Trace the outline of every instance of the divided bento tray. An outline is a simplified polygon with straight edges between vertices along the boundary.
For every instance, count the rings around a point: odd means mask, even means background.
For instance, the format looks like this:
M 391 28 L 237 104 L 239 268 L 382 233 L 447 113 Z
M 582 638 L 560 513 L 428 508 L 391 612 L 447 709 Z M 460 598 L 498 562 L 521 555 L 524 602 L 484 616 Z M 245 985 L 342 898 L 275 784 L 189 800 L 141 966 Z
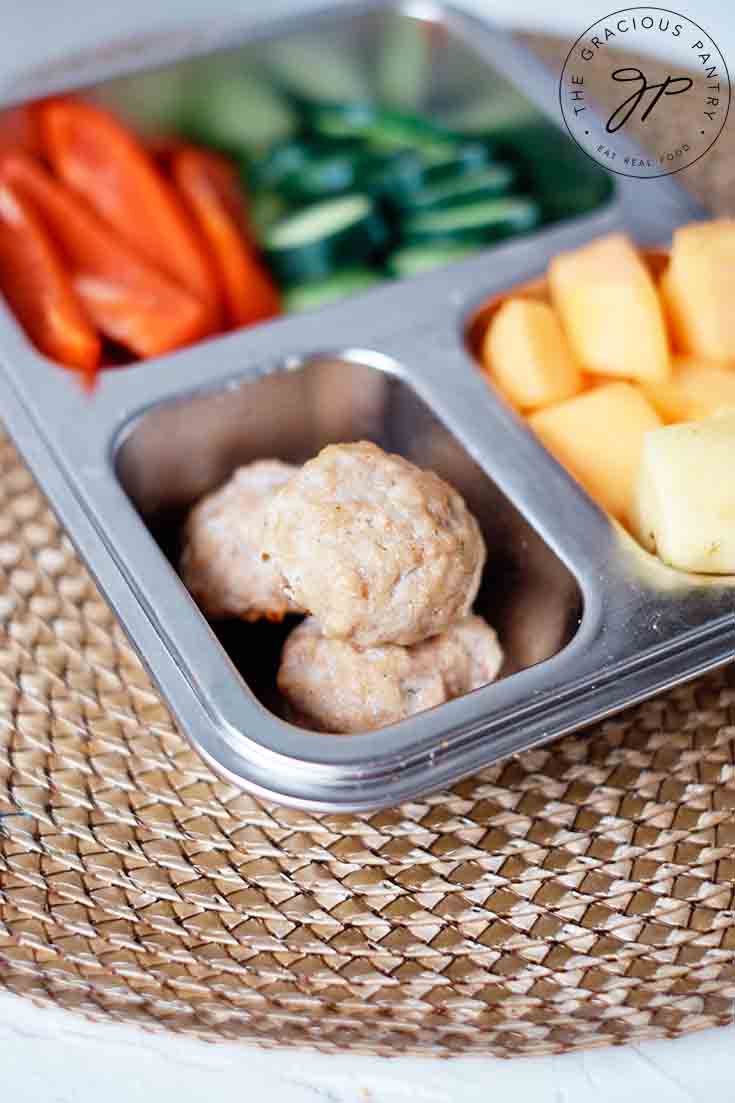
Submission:
M 619 177 L 610 201 L 599 210 L 487 250 L 437 272 L 382 286 L 340 304 L 215 338 L 164 358 L 105 372 L 92 402 L 71 376 L 36 353 L 4 306 L 0 318 L 0 408 L 3 419 L 191 742 L 220 775 L 267 798 L 317 809 L 360 810 L 390 805 L 449 784 L 494 761 L 564 734 L 735 657 L 735 591 L 728 581 L 679 575 L 648 555 L 598 509 L 487 383 L 466 345 L 467 326 L 484 299 L 540 275 L 557 252 L 616 229 L 625 229 L 644 246 L 667 242 L 674 227 L 704 214 L 671 178 L 643 181 Z M 500 681 L 372 734 L 345 736 L 315 734 L 289 725 L 273 711 L 276 666 L 283 626 L 206 623 L 173 567 L 180 521 L 191 502 L 224 480 L 236 465 L 262 456 L 301 461 L 328 442 L 367 437 L 437 472 L 459 488 L 482 524 L 490 556 L 477 607 L 498 630 L 507 657 Z M 277 22 L 138 40 L 134 56 L 108 48 L 15 86 L 14 97 L 30 98 L 63 88 L 87 87 L 129 71 L 172 63 L 191 53 L 242 46 L 309 31 L 364 52 L 374 23 L 400 10 L 386 3 L 345 4 Z M 557 79 L 506 35 L 459 11 L 440 6 L 403 8 L 407 16 L 435 23 L 459 57 L 472 58 L 465 79 L 475 80 L 478 67 L 511 83 L 543 111 L 552 113 L 557 102 Z

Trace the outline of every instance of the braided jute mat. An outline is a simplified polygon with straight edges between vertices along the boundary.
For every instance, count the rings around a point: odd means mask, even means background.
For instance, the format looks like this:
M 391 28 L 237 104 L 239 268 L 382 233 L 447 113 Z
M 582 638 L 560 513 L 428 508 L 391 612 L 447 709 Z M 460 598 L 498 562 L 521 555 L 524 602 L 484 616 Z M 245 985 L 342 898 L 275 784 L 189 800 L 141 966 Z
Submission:
M 448 792 L 373 815 L 317 815 L 264 804 L 216 779 L 186 743 L 12 445 L 0 434 L 0 813 L 21 809 L 29 815 L 0 821 L 0 985 L 10 991 L 88 1015 L 219 1039 L 377 1053 L 532 1055 L 666 1036 L 732 1022 L 735 1005 L 735 667 L 702 679 L 581 734 L 499 764 Z

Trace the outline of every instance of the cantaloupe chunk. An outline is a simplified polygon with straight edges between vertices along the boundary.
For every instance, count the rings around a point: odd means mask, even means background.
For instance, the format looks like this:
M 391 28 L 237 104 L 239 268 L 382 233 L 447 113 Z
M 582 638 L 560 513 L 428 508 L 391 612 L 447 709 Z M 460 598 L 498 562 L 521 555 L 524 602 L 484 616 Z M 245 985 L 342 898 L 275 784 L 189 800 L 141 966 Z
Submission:
M 521 410 L 537 408 L 570 398 L 582 389 L 582 377 L 556 314 L 546 302 L 512 297 L 503 304 L 492 319 L 483 342 L 482 353 L 483 363 L 500 389 L 514 406 Z
M 735 409 L 735 367 L 720 362 L 691 358 L 675 358 L 674 371 L 670 380 L 662 383 L 642 385 L 644 392 L 663 420 L 668 423 L 699 420 Z
M 662 381 L 669 377 L 671 368 L 668 339 L 662 307 L 652 276 L 631 242 L 623 234 L 614 234 L 595 241 L 575 251 L 560 254 L 550 264 L 548 276 L 552 302 L 558 313 L 575 355 L 584 370 L 593 374 L 637 380 Z
M 640 461 L 645 433 L 662 425 L 658 415 L 637 387 L 627 382 L 613 382 L 598 387 L 562 403 L 534 413 L 529 418 L 529 424 L 550 451 L 582 485 L 601 507 L 625 524 L 630 524 L 633 513 Z
M 735 360 L 735 326 L 733 322 L 733 276 L 735 272 L 735 219 L 721 219 L 682 227 L 674 231 L 670 261 L 660 281 L 661 293 L 672 330 L 675 345 L 679 351 L 714 360 Z
M 642 543 L 671 566 L 687 571 L 717 574 L 735 574 L 735 413 L 728 413 L 701 421 L 667 426 L 646 435 L 643 448 L 634 519 L 634 531 Z

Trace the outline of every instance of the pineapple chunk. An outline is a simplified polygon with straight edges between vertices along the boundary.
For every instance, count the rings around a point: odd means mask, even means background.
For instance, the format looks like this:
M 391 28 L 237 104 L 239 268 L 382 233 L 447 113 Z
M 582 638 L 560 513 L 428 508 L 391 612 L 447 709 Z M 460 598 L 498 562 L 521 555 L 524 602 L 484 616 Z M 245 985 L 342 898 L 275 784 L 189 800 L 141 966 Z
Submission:
M 644 392 L 663 420 L 668 423 L 699 420 L 735 409 L 735 368 L 722 363 L 691 358 L 681 358 L 674 361 L 674 374 L 670 380 L 664 383 L 643 385 Z
M 616 234 L 595 241 L 575 251 L 560 254 L 551 263 L 548 273 L 551 296 L 577 359 L 584 370 L 594 374 L 643 381 L 661 382 L 669 377 L 671 368 L 667 334 L 660 300 L 651 274 L 631 243 L 624 235 Z
M 641 543 L 672 567 L 687 571 L 714 574 L 735 574 L 735 413 L 727 413 L 697 422 L 668 426 L 647 434 L 643 449 L 635 515 L 635 530 Z
M 732 322 L 733 276 L 735 269 L 735 219 L 723 219 L 704 223 L 696 223 L 674 231 L 670 261 L 659 285 L 672 329 L 675 344 L 680 351 L 713 360 L 735 360 L 735 327 Z
M 659 417 L 638 388 L 627 382 L 613 382 L 594 389 L 560 404 L 537 412 L 529 417 L 529 424 L 552 453 L 582 485 L 601 507 L 625 524 L 630 524 L 633 514 L 640 459 L 645 433 L 662 425 Z
M 483 362 L 500 389 L 514 406 L 521 410 L 537 408 L 570 398 L 582 389 L 582 378 L 556 314 L 546 302 L 517 298 L 507 300 L 493 317 L 483 342 L 482 355 Z

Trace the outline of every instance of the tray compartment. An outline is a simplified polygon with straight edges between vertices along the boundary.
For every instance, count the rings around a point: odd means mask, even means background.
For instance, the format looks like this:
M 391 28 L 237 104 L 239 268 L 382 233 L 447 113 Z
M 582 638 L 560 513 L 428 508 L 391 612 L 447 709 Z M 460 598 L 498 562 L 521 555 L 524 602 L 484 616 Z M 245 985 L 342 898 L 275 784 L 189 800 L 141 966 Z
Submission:
M 126 434 L 115 456 L 117 476 L 163 553 L 175 567 L 179 559 L 181 526 L 190 506 L 229 477 L 238 465 L 269 456 L 300 464 L 329 443 L 368 439 L 440 474 L 460 490 L 479 521 L 488 544 L 489 558 L 476 608 L 497 629 L 506 652 L 504 676 L 550 658 L 572 639 L 581 616 L 581 595 L 574 577 L 404 380 L 354 359 L 336 357 L 312 360 L 292 370 L 275 372 L 235 387 L 160 405 L 143 415 Z M 280 625 L 223 621 L 212 624 L 218 639 L 251 689 L 264 704 L 278 712 L 274 686 L 280 648 L 295 619 Z
M 483 340 L 490 324 L 501 306 L 510 298 L 519 298 L 550 303 L 549 290 L 543 273 L 491 296 L 472 312 L 466 324 L 465 336 L 466 346 L 488 387 L 498 402 L 511 409 L 512 405 L 495 385 L 483 367 L 481 353 Z M 732 576 L 699 574 L 674 571 L 674 577 L 685 579 L 689 585 L 715 587 L 732 586 L 735 580 Z M 662 249 L 643 249 L 641 255 L 657 285 L 668 263 L 668 252 Z M 649 568 L 655 572 L 657 568 L 663 577 L 670 575 L 673 569 L 665 565 L 662 560 L 651 554 L 642 547 L 633 533 L 626 531 L 626 540 L 636 545 L 649 564 Z M 545 450 L 551 464 L 558 463 L 551 453 Z M 581 492 L 592 502 L 593 500 L 579 483 Z M 518 416 L 525 424 L 526 418 L 518 411 Z
M 548 222 L 562 221 L 605 206 L 616 189 L 609 175 L 579 152 L 564 132 L 548 121 L 523 93 L 459 35 L 439 11 L 430 18 L 416 18 L 395 8 L 380 6 L 372 10 L 331 14 L 318 20 L 319 28 L 298 30 L 153 68 L 121 78 L 84 84 L 84 69 L 69 88 L 116 111 L 143 136 L 207 137 L 198 121 L 211 89 L 223 115 L 234 111 L 233 104 L 219 101 L 215 91 L 224 82 L 250 79 L 256 86 L 244 85 L 241 115 L 247 122 L 248 95 L 252 97 L 254 121 L 268 116 L 268 104 L 258 97 L 275 93 L 282 109 L 271 111 L 275 137 L 297 131 L 303 122 L 295 106 L 305 100 L 374 101 L 395 111 L 410 112 L 465 129 L 470 133 L 497 135 L 498 155 L 515 161 L 523 190 L 545 189 L 542 204 Z M 212 142 L 244 164 L 253 147 L 245 135 L 240 146 L 217 134 L 216 119 L 211 134 Z M 105 341 L 104 365 L 120 367 L 138 362 L 134 354 Z M 555 188 L 549 188 L 545 167 L 561 157 L 567 167 L 557 170 Z M 403 49 L 405 74 L 397 64 L 396 43 Z M 533 153 L 540 141 L 544 151 Z

